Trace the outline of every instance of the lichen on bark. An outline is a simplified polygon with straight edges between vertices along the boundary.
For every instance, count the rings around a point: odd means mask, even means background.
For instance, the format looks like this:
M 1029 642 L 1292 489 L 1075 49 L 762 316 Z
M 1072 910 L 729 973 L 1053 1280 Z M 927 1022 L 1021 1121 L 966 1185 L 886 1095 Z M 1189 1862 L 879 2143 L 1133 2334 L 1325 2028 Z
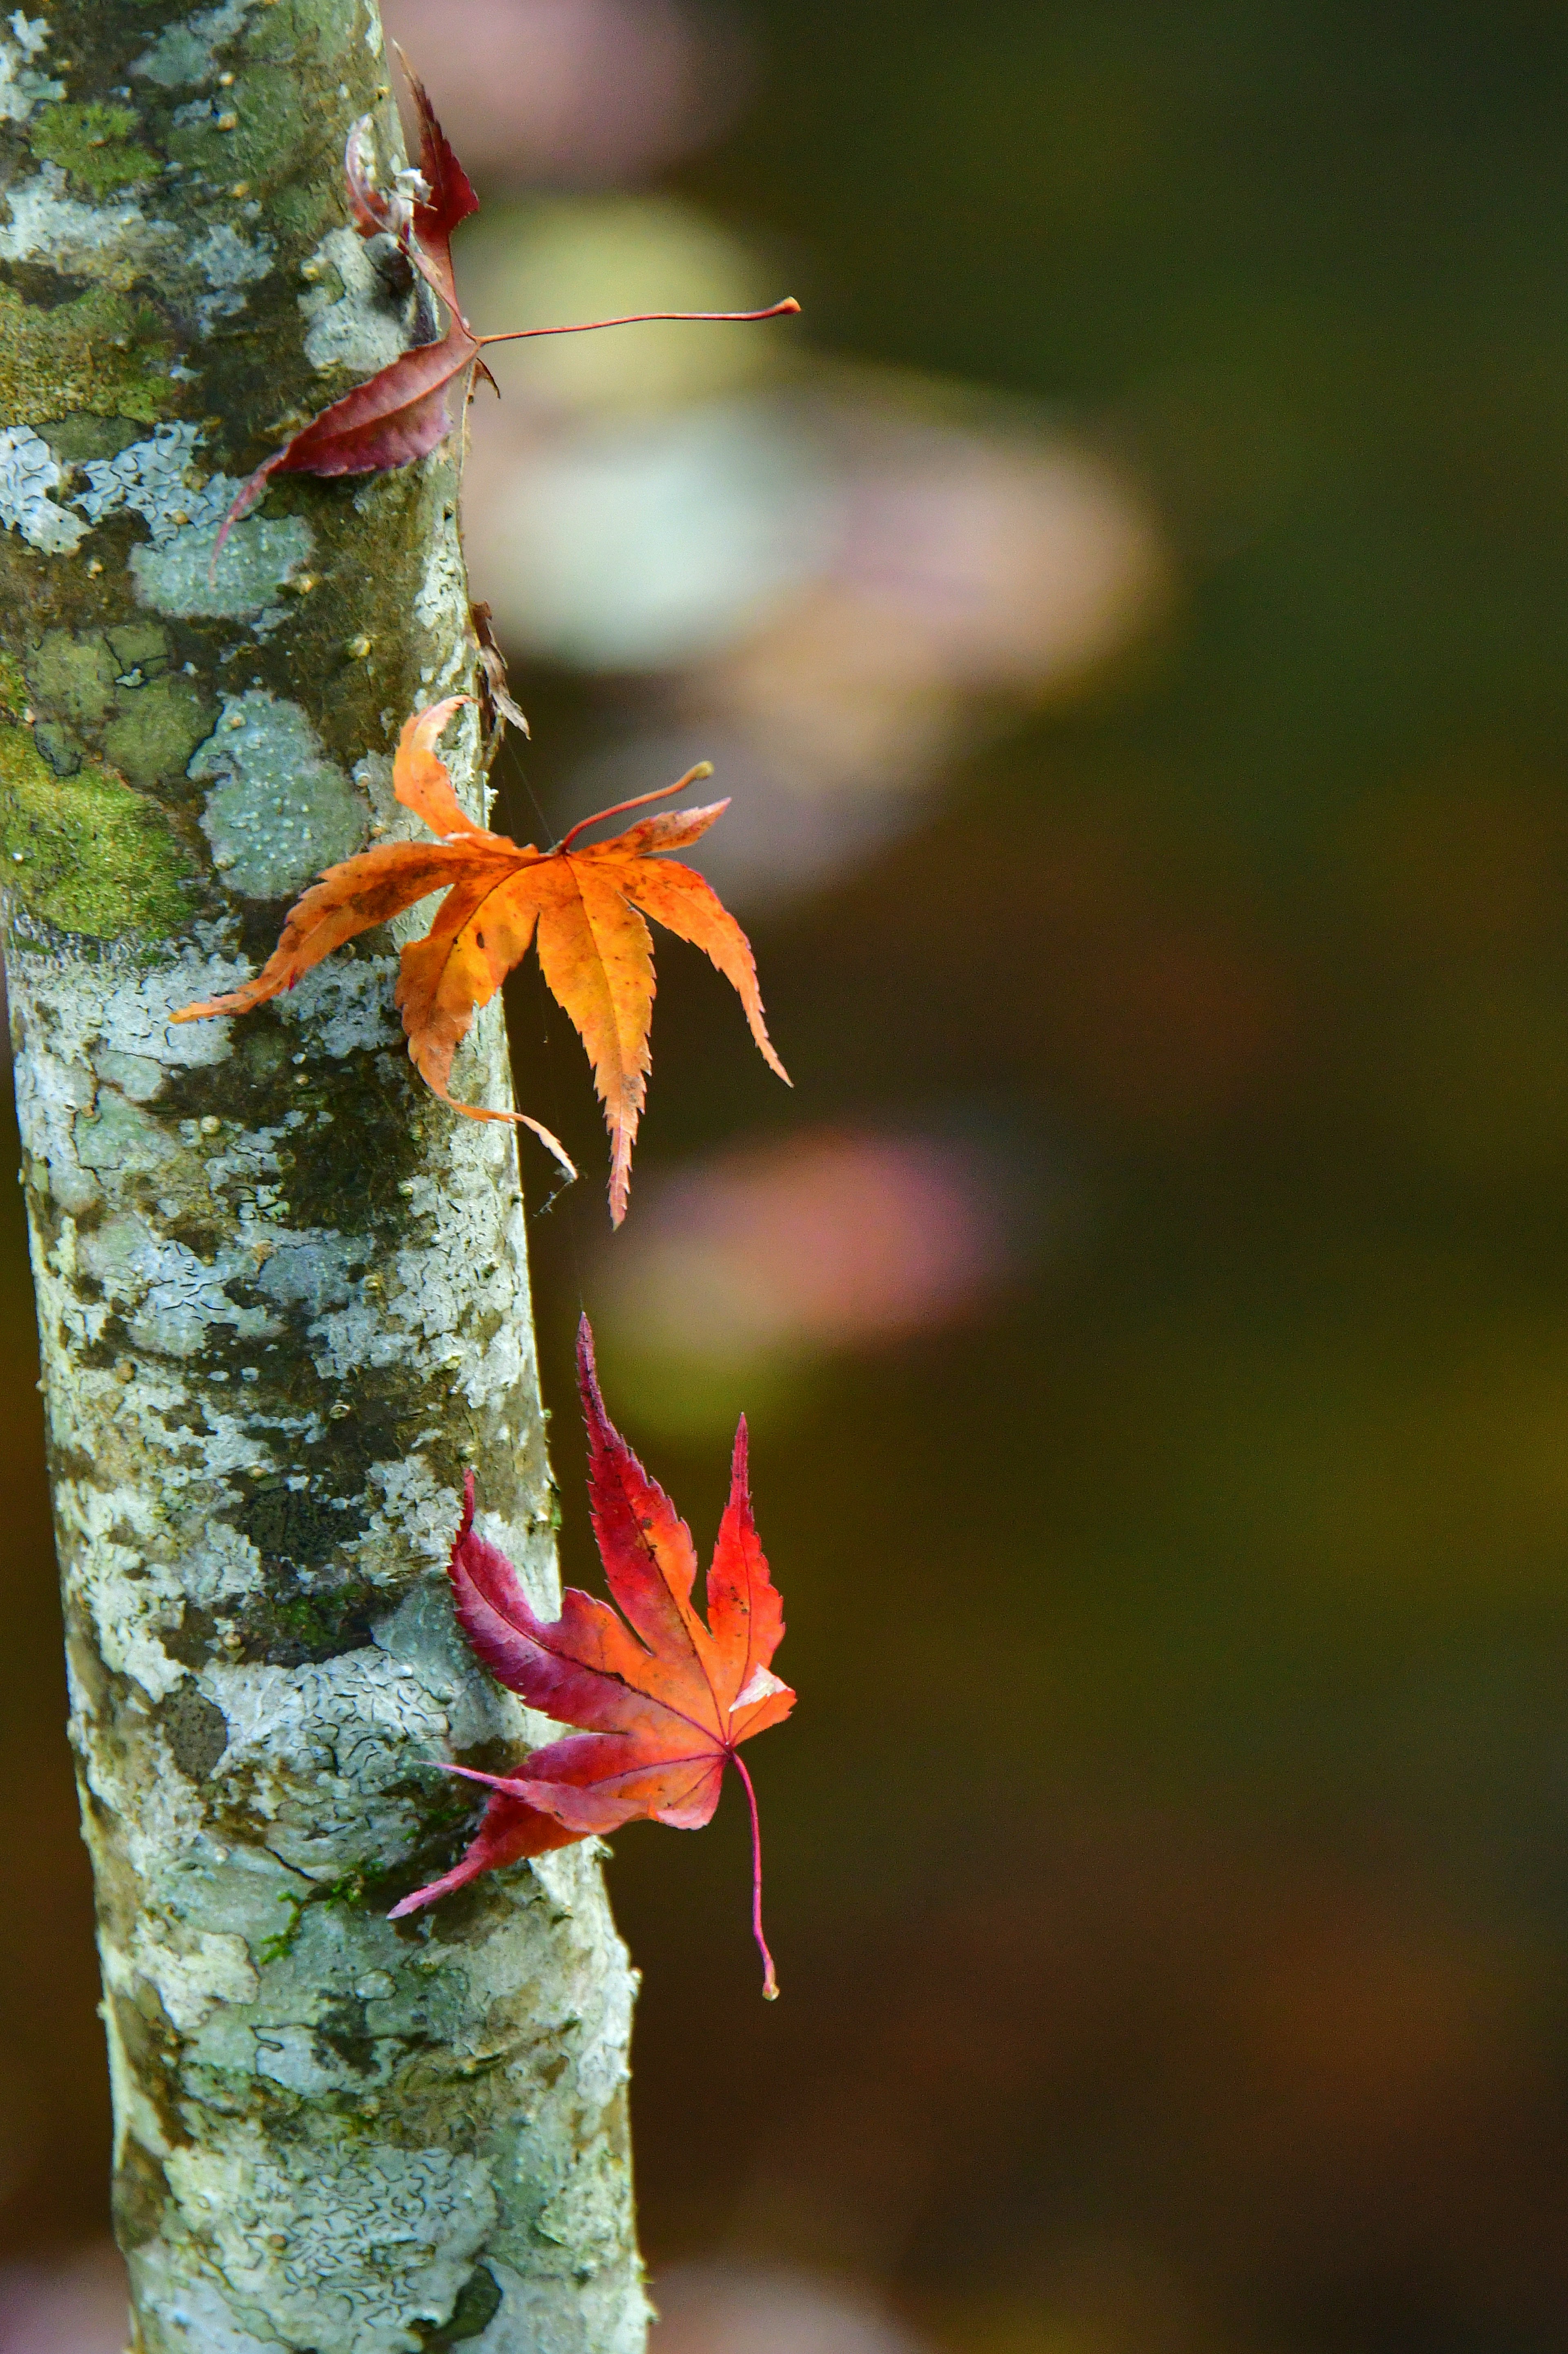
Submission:
M 450 450 L 385 480 L 279 486 L 208 577 L 217 512 L 277 437 L 429 322 L 394 253 L 344 247 L 339 160 L 349 122 L 366 110 L 396 144 L 379 25 L 366 0 L 75 0 L 0 27 L 0 885 L 84 1824 L 94 1863 L 117 2126 L 116 2210 L 143 2354 L 635 2353 L 646 2318 L 631 2222 L 624 2101 L 631 1978 L 588 1844 L 514 1868 L 410 1925 L 387 1923 L 389 1903 L 459 1851 L 471 1811 L 438 1764 L 500 1761 L 531 1730 L 517 1705 L 477 1674 L 452 1625 L 442 1571 L 465 1467 L 477 1467 L 493 1532 L 553 1605 L 552 1502 L 533 1352 L 521 1195 L 511 1132 L 459 1121 L 414 1081 L 391 1011 L 391 944 L 344 956 L 245 1023 L 171 1027 L 171 1012 L 249 971 L 306 870 L 386 823 L 387 754 L 408 711 L 473 677 Z M 461 1080 L 474 1101 L 507 1100 L 504 1036 L 496 1007 L 479 1022 Z M 460 788 L 481 814 L 485 756 L 471 715 L 452 753 Z

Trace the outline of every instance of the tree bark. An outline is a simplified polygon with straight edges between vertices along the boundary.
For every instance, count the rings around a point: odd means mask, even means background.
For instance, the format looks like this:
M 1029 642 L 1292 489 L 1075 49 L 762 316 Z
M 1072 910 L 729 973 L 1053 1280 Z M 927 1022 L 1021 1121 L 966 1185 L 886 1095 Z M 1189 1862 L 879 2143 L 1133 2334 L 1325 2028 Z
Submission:
M 117 2128 L 116 2211 L 143 2354 L 399 2354 L 462 2344 L 470 2354 L 634 2354 L 646 2319 L 632 2228 L 624 2094 L 632 1981 L 589 1843 L 514 1868 L 395 1928 L 387 1906 L 455 1858 L 473 1810 L 434 1760 L 500 1763 L 529 1731 L 521 1709 L 476 1670 L 452 1625 L 443 1575 L 465 1466 L 540 1606 L 555 1607 L 554 1512 L 534 1356 L 514 1132 L 457 1119 L 414 1080 L 390 1005 L 395 960 L 382 935 L 244 1021 L 169 1027 L 172 1010 L 234 984 L 272 944 L 288 902 L 324 864 L 406 825 L 389 793 L 389 750 L 410 711 L 475 679 L 451 447 L 401 474 L 323 483 L 285 477 L 209 569 L 217 525 L 238 482 L 287 430 L 436 324 L 393 249 L 366 247 L 346 223 L 340 161 L 349 123 L 374 111 L 384 160 L 403 160 L 376 8 L 366 0 L 78 0 L 0 23 L 0 831 L 12 1019 L 85 1833 L 93 1857 Z M 511 1100 L 499 1002 L 460 1058 L 455 1085 L 475 1102 Z M 452 759 L 460 791 L 482 814 L 486 753 L 471 710 Z

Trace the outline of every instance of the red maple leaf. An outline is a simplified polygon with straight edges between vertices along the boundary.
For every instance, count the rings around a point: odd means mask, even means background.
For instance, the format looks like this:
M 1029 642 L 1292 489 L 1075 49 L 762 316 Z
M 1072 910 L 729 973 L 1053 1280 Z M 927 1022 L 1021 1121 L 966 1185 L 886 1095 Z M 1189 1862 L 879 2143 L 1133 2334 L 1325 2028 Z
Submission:
M 706 1581 L 706 1622 L 693 1602 L 697 1563 L 689 1530 L 608 1419 L 598 1383 L 587 1317 L 579 1326 L 577 1370 L 589 1442 L 589 1486 L 594 1532 L 615 1607 L 575 1589 L 566 1590 L 558 1620 L 537 1617 L 509 1560 L 475 1532 L 472 1474 L 450 1567 L 459 1620 L 479 1659 L 503 1685 L 555 1721 L 585 1729 L 531 1755 L 515 1776 L 496 1776 L 450 1767 L 494 1793 L 478 1835 L 455 1870 L 401 1901 L 389 1917 L 398 1919 L 502 1863 L 646 1817 L 683 1829 L 705 1826 L 717 1808 L 726 1765 L 734 1764 L 747 1793 L 753 1837 L 753 1929 L 765 1963 L 765 1996 L 777 1995 L 777 1978 L 762 1929 L 759 1829 L 755 1791 L 738 1746 L 789 1714 L 796 1696 L 769 1669 L 784 1630 L 780 1596 L 770 1581 L 750 1507 L 746 1421 L 736 1433 L 730 1493 Z
M 372 169 L 372 118 L 361 117 L 350 130 L 344 163 L 350 218 L 363 238 L 391 235 L 450 313 L 446 332 L 439 340 L 409 350 L 320 413 L 249 477 L 235 498 L 214 545 L 213 567 L 233 525 L 260 501 L 273 473 L 297 472 L 323 476 L 394 470 L 429 453 L 452 429 L 451 394 L 461 384 L 465 399 L 472 370 L 490 375 L 480 354 L 488 345 L 658 320 L 750 322 L 799 312 L 800 304 L 792 296 L 760 311 L 741 313 L 666 312 L 481 336 L 473 334 L 458 300 L 450 247 L 455 228 L 479 209 L 479 199 L 440 125 L 426 90 L 398 49 L 420 125 L 419 164 L 409 190 L 379 188 Z

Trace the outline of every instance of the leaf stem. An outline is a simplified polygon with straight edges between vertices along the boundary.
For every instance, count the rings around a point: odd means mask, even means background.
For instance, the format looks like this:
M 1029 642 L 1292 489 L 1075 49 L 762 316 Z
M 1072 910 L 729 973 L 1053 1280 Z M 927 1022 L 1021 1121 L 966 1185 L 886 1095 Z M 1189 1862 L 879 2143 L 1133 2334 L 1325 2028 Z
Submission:
M 753 1933 L 765 1965 L 763 1993 L 765 1999 L 776 2000 L 779 1991 L 774 1964 L 763 1930 L 761 1903 L 762 1880 L 759 1819 L 756 1793 L 747 1769 L 737 1751 L 731 1751 L 731 1759 L 740 1776 L 746 1791 L 750 1815 L 753 1853 Z
M 581 832 L 603 821 L 659 800 L 670 797 L 714 773 L 711 762 L 703 761 L 696 764 L 674 783 L 620 802 L 583 819 L 574 825 L 548 854 L 561 855 Z
M 482 336 L 476 339 L 482 346 L 529 338 L 567 334 L 629 324 L 664 321 L 750 323 L 799 313 L 801 306 L 795 297 L 788 297 L 765 309 L 747 312 L 662 312 L 636 314 L 560 326 L 542 327 Z

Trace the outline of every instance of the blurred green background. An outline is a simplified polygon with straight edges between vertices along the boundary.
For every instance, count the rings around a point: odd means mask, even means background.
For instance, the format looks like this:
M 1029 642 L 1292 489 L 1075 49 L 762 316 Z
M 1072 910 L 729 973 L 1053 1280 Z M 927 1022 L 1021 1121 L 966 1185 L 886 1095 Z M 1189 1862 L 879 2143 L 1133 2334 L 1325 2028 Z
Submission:
M 609 1402 L 709 1542 L 736 1410 L 749 1407 L 760 1527 L 787 1601 L 796 1718 L 755 1752 L 782 2002 L 764 2008 L 747 1936 L 744 1819 L 733 1793 L 702 1840 L 641 1827 L 616 1840 L 616 1909 L 643 1973 L 633 2101 L 650 2259 L 782 2266 L 863 2285 L 921 2343 L 959 2354 L 1551 2354 L 1568 2338 L 1568 17 L 1526 0 L 1202 5 L 776 0 L 701 30 L 735 104 L 662 153 L 489 175 L 498 220 L 547 193 L 715 227 L 808 313 L 756 415 L 805 417 L 820 490 L 889 416 L 958 419 L 972 445 L 1068 452 L 1138 520 L 1138 593 L 1082 660 L 950 679 L 903 799 L 895 722 L 806 875 L 768 878 L 767 774 L 747 818 L 763 845 L 735 880 L 793 1096 L 762 1069 L 720 984 L 689 950 L 662 946 L 653 1083 L 626 1235 L 607 1250 L 597 1117 L 577 1046 L 526 975 L 512 1006 L 522 1100 L 565 1134 L 589 1177 L 533 1225 L 538 1317 L 572 1581 L 594 1582 L 568 1357 L 579 1302 L 600 1320 Z M 0 1196 L 8 1635 L 0 1661 L 7 1935 L 0 1951 L 0 2215 L 14 2254 L 102 2232 L 107 2128 L 85 1864 L 74 1831 L 19 1197 Z M 503 814 L 525 833 L 664 776 L 659 750 L 623 785 L 618 751 L 733 720 L 751 638 L 697 633 L 675 658 L 549 654 L 546 628 L 509 633 L 534 744 L 507 754 Z M 539 468 L 590 398 L 503 378 Z M 435 9 L 397 11 L 456 135 Z M 814 711 L 810 645 L 792 641 L 789 692 L 747 712 Z M 842 499 L 822 528 L 842 567 L 876 519 Z M 677 1329 L 692 1283 L 731 1340 Z

